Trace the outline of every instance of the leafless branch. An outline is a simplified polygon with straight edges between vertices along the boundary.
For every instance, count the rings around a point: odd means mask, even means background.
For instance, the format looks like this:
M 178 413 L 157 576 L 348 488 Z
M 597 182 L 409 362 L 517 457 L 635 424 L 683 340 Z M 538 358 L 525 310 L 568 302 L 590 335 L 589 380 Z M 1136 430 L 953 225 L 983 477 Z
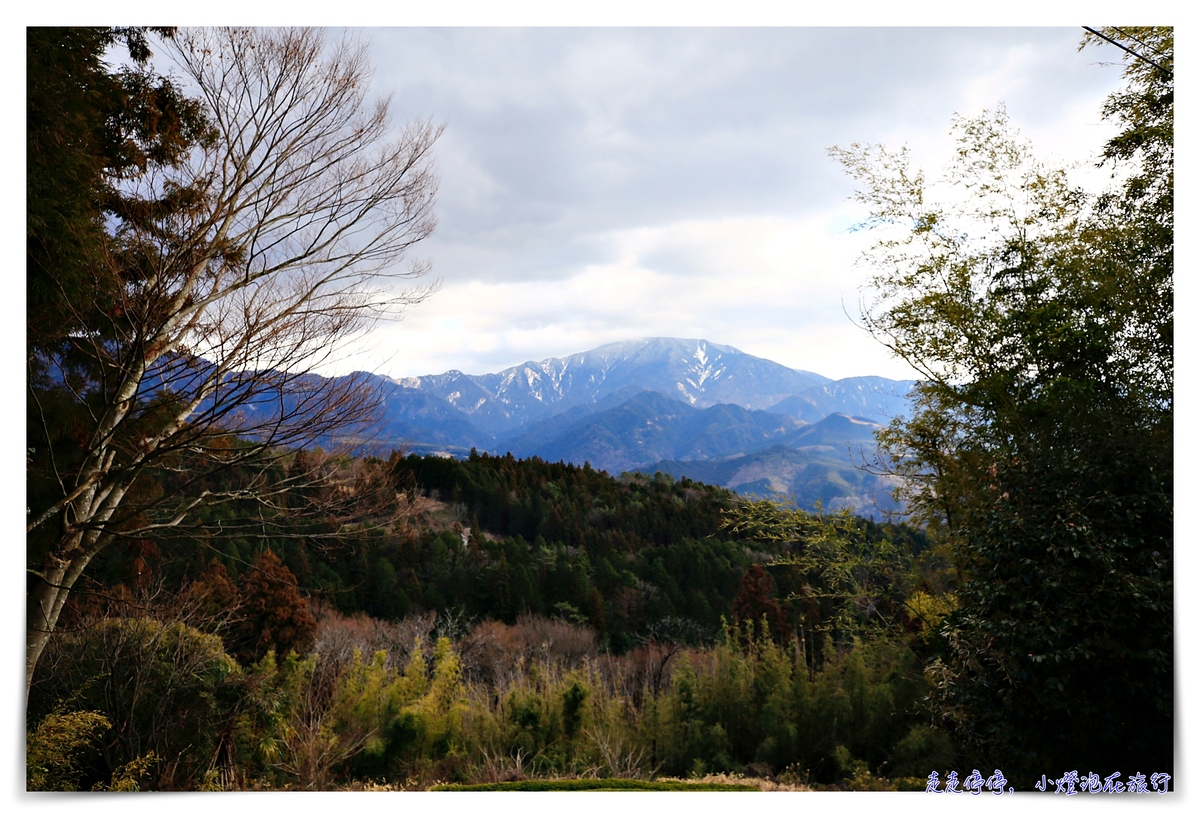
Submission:
M 408 250 L 432 232 L 436 183 L 430 154 L 441 129 L 424 121 L 393 130 L 387 103 L 367 101 L 369 71 L 363 47 L 347 39 L 328 48 L 318 30 L 201 29 L 181 32 L 166 45 L 193 92 L 206 106 L 213 133 L 180 165 L 153 167 L 134 177 L 114 181 L 122 206 L 111 221 L 106 280 L 123 281 L 105 315 L 83 314 L 64 348 L 31 362 L 30 399 L 55 392 L 78 406 L 87 433 L 68 442 L 47 431 L 45 472 L 59 475 L 62 494 L 30 512 L 29 532 L 52 541 L 40 575 L 46 579 L 30 595 L 28 677 L 53 629 L 69 590 L 94 556 L 117 537 L 183 525 L 200 504 L 243 497 L 272 503 L 282 489 L 270 476 L 289 452 L 339 430 L 353 435 L 373 423 L 380 395 L 360 378 L 321 378 L 313 368 L 333 361 L 343 345 L 383 315 L 395 315 L 429 295 L 431 288 L 403 289 L 398 285 L 427 271 L 426 264 L 401 265 Z M 188 475 L 161 496 L 144 490 L 152 475 Z M 241 482 L 233 488 L 210 492 L 205 482 L 221 471 Z M 305 480 L 295 475 L 284 484 L 294 488 Z

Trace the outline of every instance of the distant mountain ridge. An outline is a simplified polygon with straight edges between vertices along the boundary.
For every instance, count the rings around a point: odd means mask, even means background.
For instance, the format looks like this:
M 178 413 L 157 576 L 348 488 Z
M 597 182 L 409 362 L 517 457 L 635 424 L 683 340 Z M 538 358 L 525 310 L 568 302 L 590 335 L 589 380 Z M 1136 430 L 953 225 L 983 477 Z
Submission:
M 381 420 L 371 437 L 349 441 L 357 450 L 384 453 L 402 447 L 414 452 L 464 456 L 472 449 L 590 465 L 614 474 L 624 471 L 662 471 L 749 492 L 792 494 L 804 506 L 849 507 L 873 517 L 891 508 L 884 497 L 893 484 L 855 468 L 855 461 L 874 456 L 874 432 L 910 409 L 907 396 L 916 382 L 865 376 L 835 380 L 743 353 L 736 348 L 695 339 L 647 338 L 604 346 L 562 358 L 546 358 L 480 376 L 457 371 L 396 379 L 360 373 L 384 395 Z
M 718 404 L 702 409 L 652 391 L 644 391 L 615 407 L 592 413 L 563 428 L 556 429 L 557 434 L 549 438 L 527 434 L 502 442 L 500 447 L 518 456 L 538 456 L 551 461 L 589 462 L 593 467 L 616 473 L 635 469 L 647 463 L 665 459 L 700 460 L 759 449 L 803 431 L 807 424 L 789 417 L 760 410 L 754 411 L 732 404 Z
M 735 457 L 704 461 L 660 461 L 638 470 L 650 474 L 661 472 L 677 478 L 686 477 L 697 481 L 729 488 L 743 495 L 765 497 L 781 497 L 794 500 L 803 508 L 813 509 L 819 506 L 828 512 L 846 508 L 861 516 L 876 519 L 903 511 L 891 494 L 898 482 L 895 478 L 880 475 L 858 467 L 854 454 L 833 446 L 796 448 L 783 444 L 777 444 L 763 450 Z M 864 449 L 871 444 L 863 442 Z
M 621 389 L 633 387 L 640 391 L 654 391 L 702 408 L 719 403 L 731 403 L 751 409 L 764 409 L 790 396 L 831 381 L 827 378 L 743 353 L 733 347 L 696 339 L 649 338 L 610 344 L 562 358 L 548 358 L 538 362 L 531 361 L 496 373 L 474 376 L 454 370 L 440 375 L 399 378 L 393 382 L 404 388 L 418 390 L 441 398 L 464 414 L 481 431 L 495 436 L 574 406 L 592 404 Z
M 810 422 L 816 422 L 831 414 L 837 413 L 879 421 L 906 415 L 910 407 L 907 396 L 916 385 L 916 381 L 910 380 L 895 381 L 875 376 L 859 376 L 819 384 L 789 397 L 770 407 L 768 411 L 787 415 Z

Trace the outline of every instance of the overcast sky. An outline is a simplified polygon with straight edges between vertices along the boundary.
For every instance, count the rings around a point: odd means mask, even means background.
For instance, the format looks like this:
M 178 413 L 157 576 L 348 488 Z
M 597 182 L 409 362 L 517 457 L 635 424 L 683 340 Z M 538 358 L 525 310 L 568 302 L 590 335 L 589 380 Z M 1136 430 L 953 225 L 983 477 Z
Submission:
M 1079 53 L 1080 28 L 766 28 L 575 28 L 571 29 L 369 28 L 356 30 L 369 44 L 377 92 L 391 94 L 397 119 L 428 118 L 446 126 L 435 152 L 440 180 L 437 232 L 414 252 L 431 263 L 442 289 L 396 323 L 379 327 L 348 365 L 394 376 L 429 374 L 455 369 L 477 374 L 640 336 L 698 337 L 834 378 L 868 374 L 907 377 L 911 372 L 852 322 L 867 269 L 853 264 L 869 235 L 846 230 L 865 213 L 848 199 L 854 187 L 825 149 L 854 141 L 911 147 L 918 163 L 936 171 L 947 157 L 951 117 L 1005 104 L 1012 120 L 1043 154 L 1088 163 L 1111 130 L 1098 114 L 1103 100 L 1121 81 L 1117 55 L 1093 47 Z

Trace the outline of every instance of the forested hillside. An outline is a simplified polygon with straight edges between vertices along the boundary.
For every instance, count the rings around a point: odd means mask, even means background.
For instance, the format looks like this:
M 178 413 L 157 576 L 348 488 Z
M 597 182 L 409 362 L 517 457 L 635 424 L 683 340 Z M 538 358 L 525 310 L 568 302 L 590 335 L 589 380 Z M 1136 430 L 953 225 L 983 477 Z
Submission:
M 623 653 L 645 636 L 649 627 L 662 620 L 685 620 L 696 638 L 714 639 L 733 615 L 740 582 L 752 565 L 780 556 L 780 547 L 729 530 L 729 521 L 741 502 L 727 490 L 665 475 L 628 474 L 619 480 L 585 466 L 473 454 L 468 460 L 412 455 L 383 461 L 348 461 L 340 470 L 375 473 L 370 477 L 399 491 L 392 503 L 348 525 L 338 518 L 295 524 L 285 515 L 241 521 L 246 533 L 212 542 L 207 556 L 197 557 L 191 537 L 150 538 L 134 549 L 115 551 L 96 566 L 94 577 L 116 586 L 136 571 L 143 585 L 155 578 L 179 587 L 213 570 L 212 559 L 235 584 L 265 549 L 276 553 L 304 590 L 346 614 L 361 612 L 387 620 L 430 611 L 454 611 L 471 620 L 490 618 L 510 623 L 523 614 L 544 615 L 591 626 L 608 649 Z M 926 536 L 914 528 L 844 518 L 862 544 L 886 541 L 903 550 L 910 565 L 929 549 Z M 209 513 L 235 530 L 240 520 L 236 507 L 215 507 Z M 800 608 L 772 589 L 770 597 L 782 596 L 789 628 L 801 625 Z M 312 487 L 290 501 L 292 508 L 312 500 Z
M 114 661 L 169 688 L 186 669 L 160 652 L 177 651 L 208 668 L 199 688 L 162 692 L 194 741 L 216 753 L 221 742 L 257 761 L 229 761 L 223 773 L 245 783 L 315 783 L 302 772 L 258 755 L 253 747 L 273 734 L 256 697 L 288 694 L 301 709 L 316 684 L 357 685 L 319 703 L 336 711 L 340 696 L 383 696 L 372 707 L 395 707 L 394 715 L 338 728 L 376 736 L 375 744 L 321 767 L 322 783 L 358 775 L 425 779 L 444 768 L 451 745 L 422 745 L 407 735 L 421 697 L 387 705 L 405 686 L 424 691 L 424 661 L 457 679 L 447 712 L 422 711 L 437 722 L 462 709 L 496 721 L 492 739 L 466 721 L 454 728 L 453 780 L 487 780 L 486 763 L 509 765 L 548 752 L 537 771 L 568 773 L 601 761 L 610 774 L 739 772 L 751 765 L 759 776 L 790 768 L 793 784 L 832 784 L 884 763 L 903 763 L 896 774 L 917 775 L 916 759 L 952 752 L 948 742 L 921 734 L 916 703 L 924 687 L 918 668 L 935 635 L 926 620 L 945 593 L 945 567 L 920 531 L 847 517 L 823 520 L 796 512 L 807 529 L 780 540 L 758 528 L 774 505 L 748 506 L 723 489 L 662 475 L 615 478 L 587 467 L 475 455 L 466 460 L 396 455 L 388 461 L 328 461 L 325 486 L 299 491 L 277 515 L 248 520 L 236 506 L 214 507 L 210 514 L 245 533 L 209 543 L 198 555 L 192 537 L 152 537 L 108 552 L 64 619 L 66 630 L 32 685 L 29 714 L 34 725 L 69 701 L 73 712 L 131 713 L 139 707 L 121 692 L 87 681 Z M 81 782 L 115 781 L 148 750 L 178 765 L 157 786 L 196 786 L 199 760 L 136 719 L 113 731 Z M 758 727 L 742 722 L 774 696 L 799 719 L 831 719 L 845 673 L 867 692 L 908 703 L 873 712 L 874 728 L 852 716 L 818 745 L 764 714 Z M 298 522 L 291 516 L 321 492 L 356 494 L 359 512 L 353 519 Z M 739 712 L 720 691 L 766 673 L 778 689 L 745 688 Z M 664 716 L 680 695 L 695 696 L 695 715 Z M 228 734 L 205 734 L 204 719 L 226 719 Z M 309 469 L 320 453 L 300 453 L 288 467 Z M 609 741 L 627 748 L 609 759 Z

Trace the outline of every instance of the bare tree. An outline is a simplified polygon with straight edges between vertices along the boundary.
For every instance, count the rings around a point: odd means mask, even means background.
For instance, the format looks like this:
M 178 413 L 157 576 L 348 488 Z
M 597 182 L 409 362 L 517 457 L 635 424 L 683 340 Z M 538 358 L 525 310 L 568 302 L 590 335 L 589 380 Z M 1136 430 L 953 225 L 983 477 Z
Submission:
M 154 167 L 115 183 L 122 205 L 109 221 L 106 281 L 121 281 L 103 311 L 90 310 L 60 348 L 31 355 L 29 387 L 30 429 L 41 427 L 36 467 L 53 486 L 53 497 L 30 510 L 30 576 L 27 627 L 27 684 L 72 588 L 95 556 L 113 541 L 183 524 L 201 504 L 239 498 L 265 500 L 307 474 L 276 480 L 281 447 L 305 445 L 336 430 L 360 431 L 373 420 L 378 396 L 356 378 L 325 379 L 311 374 L 374 321 L 423 299 L 431 289 L 399 289 L 395 279 L 422 275 L 423 264 L 399 266 L 407 250 L 432 232 L 435 189 L 430 152 L 441 129 L 424 122 L 393 130 L 386 102 L 368 103 L 365 48 L 349 40 L 328 44 L 317 30 L 206 29 L 181 32 L 166 43 L 186 83 L 204 106 L 212 129 L 182 163 Z M 55 428 L 54 406 L 75 406 L 70 436 Z M 216 469 L 233 476 L 216 488 L 208 478 Z M 157 490 L 166 474 L 171 490 Z
M 369 726 L 365 719 L 347 719 L 338 710 L 338 693 L 342 679 L 331 668 L 319 669 L 314 664 L 300 670 L 308 676 L 301 685 L 298 699 L 287 708 L 280 729 L 279 752 L 269 765 L 296 779 L 307 790 L 325 790 L 334 768 L 359 753 L 376 733 L 376 728 Z

